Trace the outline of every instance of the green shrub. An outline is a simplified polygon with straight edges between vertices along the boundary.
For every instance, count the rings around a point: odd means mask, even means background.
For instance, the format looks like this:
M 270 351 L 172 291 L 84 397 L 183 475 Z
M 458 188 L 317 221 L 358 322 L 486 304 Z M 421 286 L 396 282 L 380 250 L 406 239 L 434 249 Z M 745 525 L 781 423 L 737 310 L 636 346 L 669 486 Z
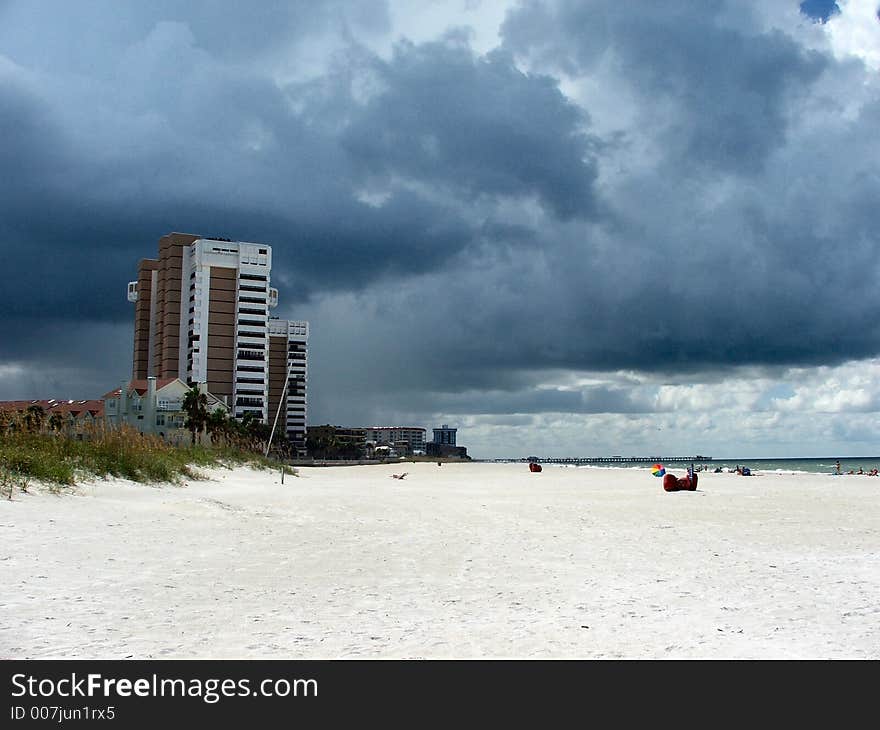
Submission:
M 280 464 L 250 449 L 228 445 L 207 447 L 199 445 L 176 447 L 155 436 L 147 435 L 129 427 L 111 429 L 99 425 L 91 429 L 80 438 L 54 431 L 40 431 L 8 414 L 0 414 L 0 468 L 3 472 L 59 485 L 73 485 L 78 477 L 120 477 L 140 482 L 177 482 L 198 477 L 194 467 L 249 465 L 258 468 L 279 468 Z M 296 474 L 292 468 L 285 467 L 286 473 Z

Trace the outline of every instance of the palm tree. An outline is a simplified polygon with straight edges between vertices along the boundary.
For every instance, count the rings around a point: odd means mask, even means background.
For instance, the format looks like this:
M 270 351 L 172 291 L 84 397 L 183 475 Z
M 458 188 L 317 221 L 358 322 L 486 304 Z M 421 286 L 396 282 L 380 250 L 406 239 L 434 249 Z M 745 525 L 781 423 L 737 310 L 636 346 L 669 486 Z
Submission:
M 64 420 L 61 414 L 57 412 L 53 412 L 50 417 L 48 424 L 50 429 L 57 432 L 61 431 L 64 425 Z
M 182 406 L 187 415 L 186 427 L 191 433 L 192 444 L 195 445 L 196 439 L 196 434 L 204 430 L 208 417 L 207 405 L 208 401 L 207 397 L 204 393 L 200 391 L 198 386 L 194 385 L 185 395 L 183 401 Z
M 42 428 L 43 423 L 45 416 L 45 411 L 40 405 L 32 404 L 26 410 L 24 416 L 26 430 L 30 432 L 39 432 Z
M 241 426 L 243 433 L 250 433 L 252 426 L 252 424 L 256 422 L 256 418 L 255 414 L 251 411 L 246 411 L 243 415 L 240 421 Z
M 244 438 L 245 448 L 255 451 L 263 451 L 263 444 L 268 441 L 271 429 L 268 425 L 263 423 L 253 412 L 246 412 L 241 419 L 241 426 Z
M 210 436 L 212 445 L 222 436 L 225 437 L 229 432 L 231 424 L 225 410 L 221 408 L 220 407 L 208 414 L 205 424 L 206 429 Z
M 339 458 L 342 442 L 337 433 L 335 427 L 328 424 L 321 426 L 310 428 L 307 440 L 307 449 L 313 458 L 332 459 Z

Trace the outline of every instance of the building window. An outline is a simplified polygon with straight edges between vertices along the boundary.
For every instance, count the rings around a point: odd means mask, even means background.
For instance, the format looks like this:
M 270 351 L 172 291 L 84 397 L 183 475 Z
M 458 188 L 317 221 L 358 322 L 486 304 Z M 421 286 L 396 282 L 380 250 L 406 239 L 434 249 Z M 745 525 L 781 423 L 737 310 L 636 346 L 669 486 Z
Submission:
M 238 360 L 265 360 L 265 353 L 261 351 L 246 351 L 240 350 L 238 353 Z
M 264 394 L 264 389 L 260 389 L 256 390 L 252 389 L 256 386 L 250 386 L 247 388 L 241 387 L 237 388 L 237 393 L 241 395 L 249 395 L 262 397 Z
M 236 417 L 242 416 L 247 413 L 251 413 L 258 417 L 262 417 L 262 410 L 255 410 L 244 408 L 237 412 Z

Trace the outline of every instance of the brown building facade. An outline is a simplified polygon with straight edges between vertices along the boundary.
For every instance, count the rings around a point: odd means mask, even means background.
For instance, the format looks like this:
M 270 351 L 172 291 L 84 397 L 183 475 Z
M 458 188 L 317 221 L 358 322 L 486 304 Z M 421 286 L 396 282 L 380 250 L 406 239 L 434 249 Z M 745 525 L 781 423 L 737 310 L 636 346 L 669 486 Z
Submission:
M 279 428 L 297 445 L 305 443 L 308 323 L 271 319 L 268 311 L 277 304 L 277 290 L 270 287 L 271 248 L 263 244 L 233 241 L 173 232 L 160 238 L 158 259 L 144 259 L 139 263 L 137 280 L 129 283 L 128 297 L 135 305 L 135 319 L 132 378 L 178 378 L 187 383 L 206 383 L 209 392 L 225 400 L 235 418 L 251 412 L 261 422 L 272 424 L 278 414 Z M 278 409 L 284 392 L 284 407 Z

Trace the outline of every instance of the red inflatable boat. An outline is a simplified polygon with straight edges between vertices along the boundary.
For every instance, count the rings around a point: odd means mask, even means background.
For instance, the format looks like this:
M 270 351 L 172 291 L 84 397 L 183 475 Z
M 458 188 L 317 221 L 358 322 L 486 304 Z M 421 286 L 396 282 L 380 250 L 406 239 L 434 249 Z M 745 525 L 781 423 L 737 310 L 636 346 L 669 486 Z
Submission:
M 663 479 L 663 487 L 665 491 L 669 492 L 686 490 L 687 491 L 692 491 L 696 490 L 698 481 L 696 473 L 689 474 L 679 479 L 671 473 L 666 473 Z

